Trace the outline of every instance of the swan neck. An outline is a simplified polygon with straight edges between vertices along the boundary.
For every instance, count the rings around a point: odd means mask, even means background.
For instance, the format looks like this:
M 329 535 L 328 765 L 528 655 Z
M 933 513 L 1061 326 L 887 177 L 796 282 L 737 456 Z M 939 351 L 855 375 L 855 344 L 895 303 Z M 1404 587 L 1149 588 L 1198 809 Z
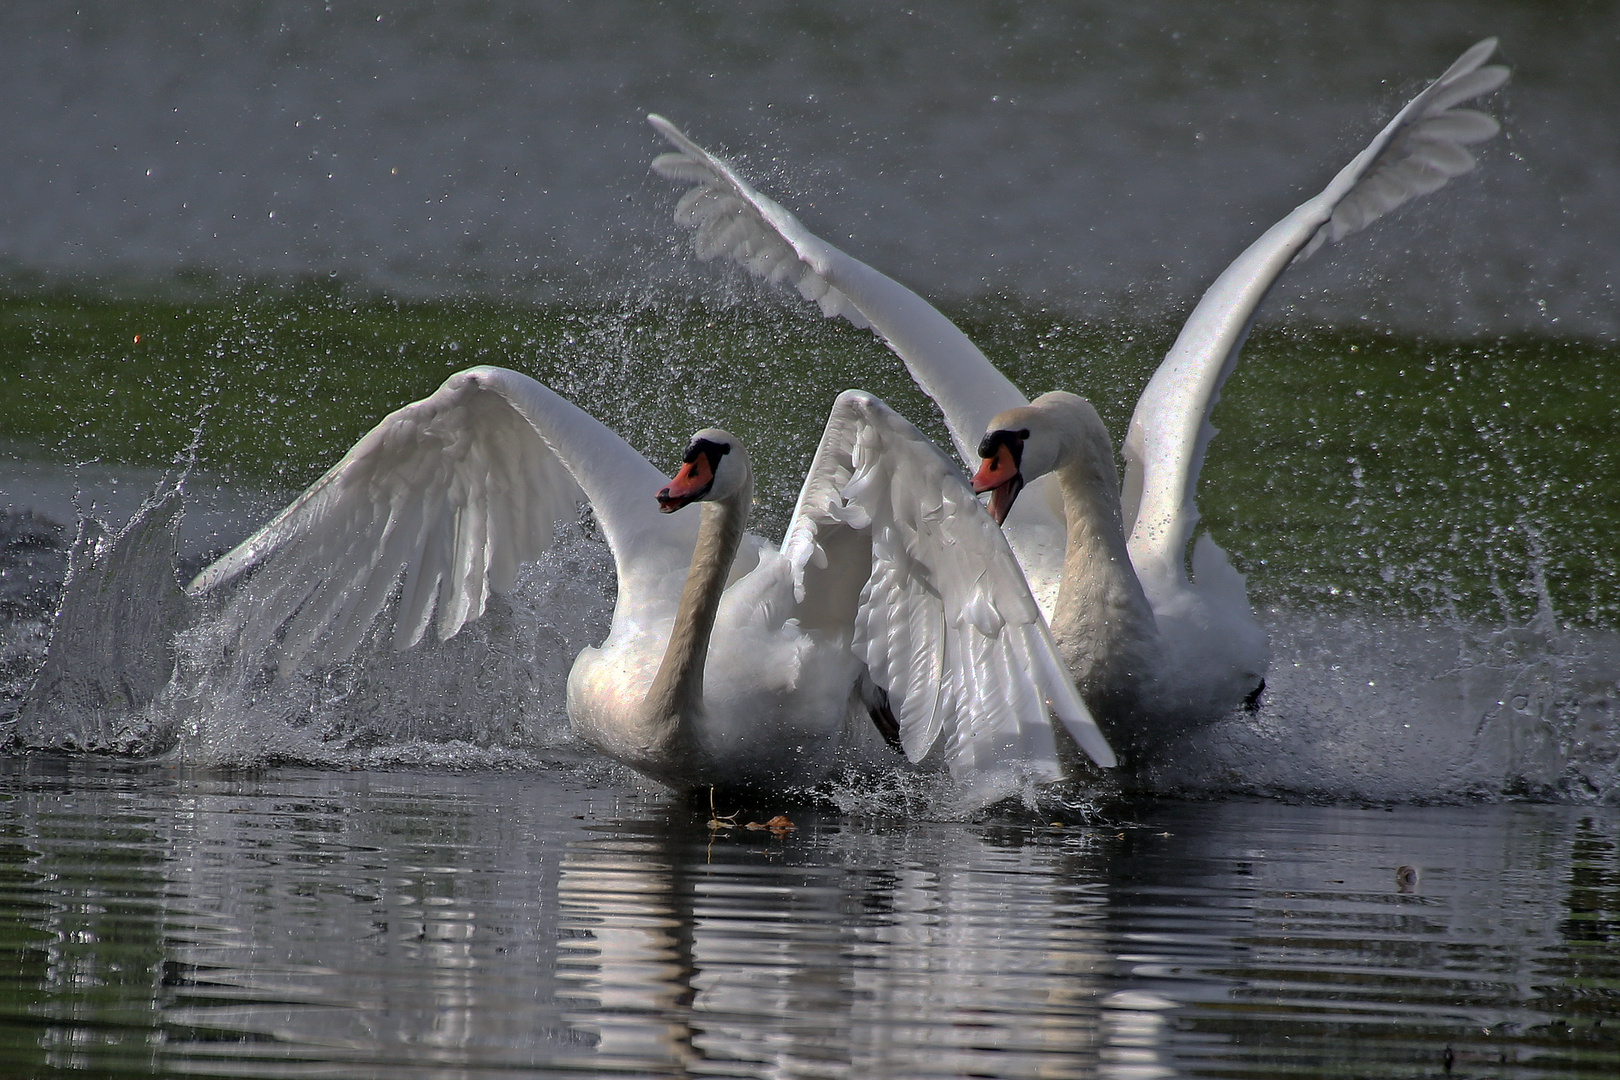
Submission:
M 1086 566 L 1095 567 L 1088 573 L 1097 573 L 1108 567 L 1133 577 L 1124 535 L 1122 508 L 1115 481 L 1117 474 L 1110 461 L 1104 469 L 1085 462 L 1070 461 L 1062 463 L 1055 471 L 1063 501 L 1066 535 L 1064 583 L 1069 583 L 1073 571 Z
M 696 741 L 693 727 L 702 710 L 704 669 L 711 635 L 730 570 L 740 546 L 752 497 L 752 481 L 728 498 L 701 503 L 702 523 L 668 644 L 657 674 L 643 703 L 647 718 L 663 739 L 691 745 Z
M 1125 671 L 1103 671 L 1123 664 L 1126 669 L 1141 667 L 1141 653 L 1157 638 L 1154 615 L 1131 563 L 1123 527 L 1116 471 L 1111 458 L 1105 461 L 1062 461 L 1056 471 L 1063 500 L 1066 534 L 1064 567 L 1050 623 L 1056 642 L 1085 696 L 1091 683 L 1100 678 L 1111 682 L 1125 677 Z

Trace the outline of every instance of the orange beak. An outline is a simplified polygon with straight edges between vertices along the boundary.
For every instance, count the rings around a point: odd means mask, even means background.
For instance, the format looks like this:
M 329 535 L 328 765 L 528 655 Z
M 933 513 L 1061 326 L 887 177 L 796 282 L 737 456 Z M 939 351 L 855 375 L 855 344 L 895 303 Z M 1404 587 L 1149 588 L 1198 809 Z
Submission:
M 998 445 L 991 456 L 984 457 L 978 470 L 972 480 L 973 491 L 979 494 L 990 491 L 989 512 L 998 525 L 1003 523 L 1024 483 L 1018 464 L 1014 460 L 1011 450 L 1005 445 Z
M 656 494 L 662 513 L 672 513 L 705 494 L 711 488 L 714 478 L 713 471 L 707 456 L 699 454 L 694 460 L 683 464 L 669 483 Z

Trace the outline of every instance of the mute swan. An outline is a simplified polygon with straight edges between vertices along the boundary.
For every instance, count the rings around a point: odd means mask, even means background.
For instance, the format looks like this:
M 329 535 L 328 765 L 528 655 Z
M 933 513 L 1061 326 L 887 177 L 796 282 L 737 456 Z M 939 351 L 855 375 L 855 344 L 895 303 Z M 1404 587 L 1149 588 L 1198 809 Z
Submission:
M 722 430 L 696 434 L 671 481 L 605 426 L 537 381 L 507 369 L 477 367 L 453 375 L 431 396 L 392 413 L 268 525 L 200 573 L 187 588 L 194 595 L 221 593 L 240 582 L 229 602 L 244 645 L 291 669 L 318 646 L 327 660 L 350 656 L 394 598 L 393 645 L 409 649 L 433 626 L 442 640 L 482 613 L 490 592 L 511 589 L 519 564 L 538 558 L 581 497 L 589 501 L 614 556 L 619 589 L 608 638 L 577 656 L 568 681 L 568 713 L 577 735 L 604 753 L 672 787 L 764 786 L 821 779 L 854 751 L 867 724 L 858 685 L 865 680 L 885 691 L 898 742 L 913 761 L 940 760 L 969 787 L 1010 774 L 1051 781 L 1062 774 L 1047 702 L 1082 749 L 1104 767 L 1115 758 L 1073 688 L 1010 550 L 955 466 L 881 400 L 850 390 L 836 400 L 781 549 L 744 532 L 754 484 L 746 450 Z M 678 510 L 699 501 L 702 515 Z
M 1410 101 L 1320 193 L 1299 206 L 1243 252 L 1206 291 L 1136 405 L 1123 448 L 1127 474 L 1120 499 L 1107 437 L 1089 406 L 1041 400 L 1080 425 L 1072 439 L 1095 457 L 1087 484 L 1027 474 L 1028 491 L 1004 517 L 1007 537 L 1089 703 L 1116 742 L 1126 739 L 1138 753 L 1177 726 L 1213 719 L 1259 697 L 1268 660 L 1267 636 L 1249 608 L 1244 579 L 1207 532 L 1194 542 L 1188 575 L 1188 545 L 1198 518 L 1195 485 L 1213 429 L 1209 414 L 1234 366 L 1258 306 L 1285 267 L 1475 166 L 1465 146 L 1490 139 L 1500 128 L 1492 116 L 1457 106 L 1500 87 L 1508 69 L 1483 65 L 1497 45 L 1489 38 L 1466 51 L 1443 75 Z M 841 316 L 884 339 L 941 409 L 962 460 L 977 463 L 981 438 L 997 439 L 994 419 L 1030 402 L 954 324 L 915 293 L 808 232 L 788 211 L 753 189 L 730 168 L 656 114 L 648 120 L 679 151 L 658 156 L 652 168 L 666 178 L 693 185 L 675 209 L 676 223 L 693 228 L 697 258 L 727 257 L 768 281 L 792 283 L 828 317 Z M 1066 494 L 1090 501 L 1081 524 Z M 1086 555 L 1076 548 L 1077 529 L 1090 537 Z

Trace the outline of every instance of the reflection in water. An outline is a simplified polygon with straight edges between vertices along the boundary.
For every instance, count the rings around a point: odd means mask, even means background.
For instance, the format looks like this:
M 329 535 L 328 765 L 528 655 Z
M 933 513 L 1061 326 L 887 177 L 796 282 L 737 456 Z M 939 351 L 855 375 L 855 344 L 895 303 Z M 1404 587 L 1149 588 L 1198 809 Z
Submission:
M 568 1014 L 568 1021 L 593 1037 L 602 1058 L 624 1067 L 684 1066 L 692 1059 L 690 1030 L 677 1017 L 681 1007 L 690 1002 L 691 958 L 689 936 L 676 912 L 671 867 L 657 847 L 644 841 L 607 840 L 587 854 L 574 850 L 563 858 L 558 890 L 560 910 L 558 976 L 580 1007 Z
M 1166 1064 L 1161 1051 L 1166 1032 L 1168 1012 L 1176 1007 L 1176 1002 L 1154 994 L 1138 991 L 1121 991 L 1105 998 L 1103 1016 L 1106 1044 L 1098 1074 L 1108 1080 L 1154 1080 L 1175 1075 L 1175 1070 Z
M 555 942 L 531 928 L 551 921 L 547 883 L 555 881 L 555 856 L 543 836 L 560 828 L 548 806 L 536 810 L 513 803 L 521 794 L 510 786 L 480 793 L 475 783 L 449 781 L 439 792 L 435 777 L 362 778 L 332 784 L 318 773 L 260 782 L 253 774 L 179 777 L 172 769 L 117 784 L 110 790 L 69 774 L 56 784 L 36 784 L 10 807 L 31 865 L 65 869 L 93 884 L 81 890 L 56 869 L 13 887 L 42 897 L 46 914 L 33 921 L 46 935 L 43 1007 L 62 1029 L 61 1043 L 121 1056 L 138 1047 L 159 1059 L 274 1059 L 459 1064 L 491 1055 L 529 1061 L 567 1040 L 556 1019 L 549 982 Z M 107 980 L 104 968 L 127 972 L 124 986 Z M 508 993 L 515 968 L 521 993 Z
M 868 834 L 827 827 L 815 838 L 825 861 L 804 864 L 802 846 L 780 837 L 750 841 L 726 834 L 703 846 L 687 831 L 650 825 L 649 836 L 628 840 L 618 834 L 575 841 L 561 863 L 562 979 L 574 984 L 583 1006 L 567 1018 L 599 1040 L 598 1049 L 617 1068 L 698 1067 L 699 1062 L 747 1063 L 764 1075 L 864 1076 L 905 1074 L 923 1060 L 942 1075 L 1089 1075 L 1097 1059 L 1099 980 L 1110 968 L 1100 929 L 1105 894 L 1094 852 L 1063 857 L 1055 864 L 1038 848 L 945 835 Z
M 909 1077 L 943 1076 L 1156 1078 L 1335 1074 L 1417 1078 L 1444 1074 L 1609 1077 L 1619 1069 L 1620 820 L 1612 811 L 1517 805 L 1422 808 L 1294 807 L 1258 802 L 1137 806 L 1134 821 L 1105 827 L 1034 821 L 882 821 L 797 807 L 794 832 L 705 829 L 706 815 L 582 769 L 401 773 L 282 770 L 214 774 L 78 760 L 26 759 L 0 770 L 0 1076 L 56 1069 L 169 1074 L 471 1077 L 516 1070 L 579 1076 Z

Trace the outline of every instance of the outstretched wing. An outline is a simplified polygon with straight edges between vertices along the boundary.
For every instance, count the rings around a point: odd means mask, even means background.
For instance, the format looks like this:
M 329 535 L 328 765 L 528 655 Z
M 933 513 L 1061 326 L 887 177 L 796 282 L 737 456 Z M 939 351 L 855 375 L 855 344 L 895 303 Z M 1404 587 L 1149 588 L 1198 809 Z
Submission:
M 902 359 L 915 381 L 940 407 L 961 460 L 976 463 L 978 444 L 995 414 L 1030 402 L 949 319 L 914 292 L 813 235 L 792 214 L 748 185 L 730 165 L 698 146 L 662 117 L 651 115 L 648 120 L 679 152 L 660 155 L 651 167 L 663 177 L 693 185 L 677 204 L 675 222 L 693 229 L 693 245 L 700 259 L 729 258 L 766 280 L 794 285 L 805 298 L 815 300 L 828 317 L 843 316 L 859 327 L 870 327 Z M 1041 477 L 1024 492 L 1005 523 L 1005 532 L 1045 611 L 1055 603 L 1066 535 L 1056 477 Z
M 693 229 L 694 248 L 700 259 L 728 258 L 768 281 L 793 285 L 807 299 L 816 301 L 826 317 L 842 316 L 858 327 L 871 328 L 902 358 L 916 382 L 939 404 L 963 461 L 976 461 L 975 449 L 991 418 L 1002 410 L 1028 404 L 1028 400 L 953 323 L 914 292 L 815 236 L 785 209 L 747 184 L 730 165 L 697 145 L 661 116 L 649 115 L 649 122 L 680 152 L 657 156 L 651 168 L 665 178 L 693 185 L 678 202 L 675 222 Z
M 430 624 L 442 641 L 482 614 L 490 593 L 511 589 L 518 567 L 537 558 L 551 543 L 557 523 L 573 517 L 580 497 L 589 498 L 620 566 L 669 548 L 668 561 L 679 564 L 682 539 L 689 559 L 693 527 L 658 514 L 653 494 L 664 481 L 659 472 L 605 426 L 533 379 L 509 370 L 481 366 L 452 375 L 433 395 L 391 413 L 358 442 L 332 469 L 257 533 L 201 572 L 186 589 L 193 596 L 212 592 L 242 578 L 251 595 L 243 645 L 276 653 L 283 671 L 291 669 L 320 642 L 324 657 L 341 660 L 352 654 L 397 591 L 393 645 L 405 649 L 421 642 Z
M 1216 432 L 1208 419 L 1224 382 L 1233 369 L 1259 304 L 1290 262 L 1367 225 L 1412 198 L 1433 191 L 1475 166 L 1466 146 L 1492 137 L 1500 127 L 1489 115 L 1456 106 L 1499 88 L 1509 75 L 1505 66 L 1482 66 L 1496 47 L 1495 38 L 1470 47 L 1442 76 L 1409 102 L 1355 159 L 1316 196 L 1302 204 L 1244 251 L 1206 291 L 1137 403 L 1123 449 L 1127 465 L 1123 504 L 1133 564 L 1151 590 L 1155 582 L 1184 582 L 1187 544 L 1198 518 L 1195 495 L 1198 476 L 1209 442 Z
M 793 567 L 800 601 L 810 573 L 863 548 L 833 542 L 841 529 L 870 530 L 870 564 L 842 570 L 866 573 L 855 620 L 854 649 L 887 693 L 907 756 L 919 761 L 938 748 L 955 777 L 977 775 L 1016 766 L 1055 779 L 1060 773 L 1048 706 L 1094 762 L 1114 766 L 1114 755 L 1078 694 L 1004 536 L 978 502 L 958 467 L 908 422 L 870 394 L 851 389 L 837 398 L 784 540 L 783 552 Z

